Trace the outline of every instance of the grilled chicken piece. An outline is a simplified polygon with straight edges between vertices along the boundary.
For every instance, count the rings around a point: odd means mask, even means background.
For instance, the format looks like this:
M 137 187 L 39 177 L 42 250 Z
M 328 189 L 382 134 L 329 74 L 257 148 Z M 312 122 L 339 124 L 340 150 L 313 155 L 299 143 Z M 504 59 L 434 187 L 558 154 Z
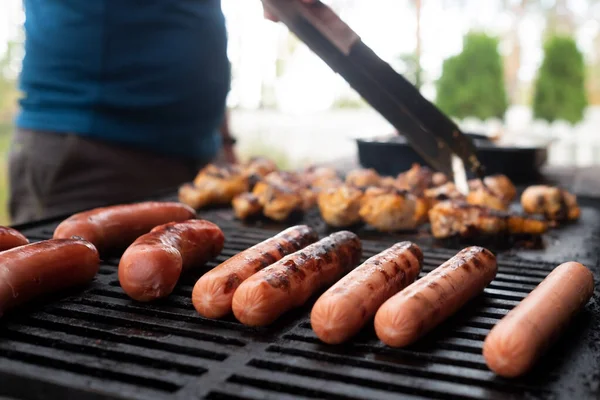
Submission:
M 433 186 L 433 171 L 429 168 L 415 163 L 409 170 L 398 175 L 396 179 L 396 188 L 402 190 L 406 190 L 417 196 L 422 196 L 427 188 Z
M 496 210 L 503 211 L 507 211 L 510 204 L 506 202 L 500 197 L 499 197 L 490 189 L 486 186 L 482 185 L 478 188 L 470 191 L 466 198 L 466 200 L 469 204 L 483 206 Z
M 389 177 L 385 176 L 387 177 L 381 177 L 380 181 L 378 186 L 382 188 L 391 189 L 397 189 L 397 185 L 396 180 L 394 177 Z
M 272 177 L 270 182 L 266 179 L 257 183 L 254 188 L 252 193 L 257 199 L 262 209 L 264 215 L 269 218 L 278 221 L 284 221 L 288 219 L 292 213 L 303 210 L 304 199 L 300 190 L 289 183 L 281 182 L 276 182 Z
M 255 194 L 248 192 L 239 195 L 235 197 L 232 201 L 232 206 L 236 217 L 243 220 L 259 214 L 263 211 L 263 207 L 258 198 Z
M 523 193 L 521 197 L 521 204 L 525 212 L 529 214 L 542 214 L 548 219 L 554 221 L 575 220 L 579 218 L 581 213 L 580 209 L 578 205 L 576 196 L 566 191 L 556 187 L 541 185 L 535 185 L 527 188 Z
M 416 197 L 406 191 L 394 190 L 379 188 L 369 188 L 365 192 L 359 214 L 366 223 L 381 231 L 388 232 L 403 230 L 411 230 L 416 228 L 418 224 L 416 213 L 417 209 L 417 201 Z
M 469 186 L 471 191 L 475 191 L 485 187 L 496 197 L 502 200 L 507 205 L 511 203 L 516 198 L 517 194 L 516 188 L 510 179 L 504 175 L 500 174 L 492 175 L 484 178 L 483 184 L 481 180 L 475 179 L 469 181 Z
M 350 226 L 360 222 L 361 218 L 359 212 L 363 195 L 363 191 L 348 185 L 343 185 L 336 188 L 326 189 L 319 194 L 318 199 L 318 205 L 322 217 L 329 226 L 342 228 Z
M 302 209 L 306 211 L 315 206 L 317 202 L 317 195 L 311 188 L 309 183 L 304 176 L 294 173 L 281 171 L 283 172 L 277 172 L 271 173 L 264 178 L 267 183 L 286 188 L 291 191 L 294 191 L 301 195 L 302 199 Z
M 433 236 L 437 238 L 446 238 L 455 236 L 468 237 L 479 235 L 494 235 L 507 233 L 514 234 L 524 234 L 539 235 L 547 231 L 549 225 L 544 221 L 522 217 L 515 215 L 481 206 L 469 204 L 463 201 L 443 201 L 434 206 L 429 212 L 429 218 Z
M 432 187 L 437 187 L 449 182 L 448 177 L 444 174 L 440 172 L 436 172 L 433 174 L 432 181 Z
M 453 182 L 449 182 L 437 187 L 427 189 L 424 193 L 424 197 L 430 201 L 431 207 L 441 201 L 452 200 L 464 200 L 465 198 L 463 194 L 458 190 Z
M 242 172 L 239 166 L 233 165 L 222 167 L 213 164 L 209 164 L 200 171 L 194 180 L 193 185 L 186 184 L 181 187 L 179 191 L 179 200 L 197 209 L 210 205 L 229 204 L 235 196 L 248 190 L 248 179 Z
M 313 185 L 315 181 L 321 181 L 339 179 L 338 175 L 336 170 L 332 168 L 320 166 L 309 166 L 304 170 L 302 174 L 309 183 L 309 184 Z
M 345 182 L 348 186 L 349 185 L 361 188 L 366 188 L 374 186 L 379 186 L 381 178 L 377 172 L 373 169 L 356 169 L 349 172 L 346 177 Z
M 247 164 L 243 167 L 244 173 L 248 176 L 266 177 L 270 173 L 278 170 L 277 165 L 273 161 L 263 157 L 254 157 L 249 160 Z
M 318 193 L 329 188 L 336 188 L 345 184 L 339 177 L 324 177 L 318 178 L 312 181 L 310 185 L 312 190 L 317 193 Z
M 268 184 L 266 189 L 263 194 L 265 201 L 263 205 L 263 214 L 270 219 L 277 221 L 285 221 L 295 212 L 303 210 L 303 202 L 304 200 L 301 194 L 288 187 L 278 185 Z

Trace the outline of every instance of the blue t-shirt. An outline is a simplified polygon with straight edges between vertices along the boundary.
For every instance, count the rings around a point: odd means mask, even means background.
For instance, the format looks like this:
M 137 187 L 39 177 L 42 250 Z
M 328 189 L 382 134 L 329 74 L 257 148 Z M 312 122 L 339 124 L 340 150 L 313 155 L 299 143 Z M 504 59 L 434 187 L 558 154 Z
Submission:
M 72 133 L 158 152 L 198 160 L 208 160 L 217 154 L 221 143 L 218 129 L 223 117 L 230 80 L 230 65 L 226 54 L 227 36 L 220 0 L 25 0 L 25 53 L 21 78 L 22 100 L 17 125 L 22 128 L 63 133 Z

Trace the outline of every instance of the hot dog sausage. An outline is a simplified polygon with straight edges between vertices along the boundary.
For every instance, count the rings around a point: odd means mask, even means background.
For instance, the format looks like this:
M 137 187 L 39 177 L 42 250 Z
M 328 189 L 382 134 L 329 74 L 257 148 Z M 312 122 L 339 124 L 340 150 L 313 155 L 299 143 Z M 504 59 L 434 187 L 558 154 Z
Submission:
M 189 220 L 182 222 L 175 222 L 157 226 L 148 233 L 139 237 L 124 253 L 119 263 L 118 274 L 121 287 L 132 298 L 139 301 L 149 301 L 168 296 L 173 290 L 183 270 L 193 267 L 199 267 L 222 252 L 224 244 L 224 234 L 218 226 L 208 221 L 202 220 Z
M 123 248 L 129 245 L 141 235 L 147 233 L 156 226 L 170 222 L 184 221 L 195 217 L 195 211 L 189 206 L 175 202 L 144 202 L 142 203 L 103 207 L 75 214 L 59 224 L 54 233 L 54 238 L 69 238 L 76 236 L 87 240 L 96 246 L 100 252 L 117 248 Z
M 490 331 L 483 345 L 483 355 L 489 368 L 499 375 L 506 377 L 515 377 L 526 373 L 543 353 L 557 338 L 573 316 L 583 307 L 592 296 L 594 289 L 593 275 L 584 265 L 574 262 L 567 262 L 557 267 L 516 307 L 512 310 Z
M 304 224 L 286 229 L 277 235 L 262 242 L 232 257 L 204 275 L 195 284 L 192 294 L 192 301 L 195 308 L 201 315 L 210 318 L 220 318 L 232 312 L 232 299 L 235 291 L 241 283 L 255 273 L 274 263 L 287 255 L 295 252 L 318 240 L 318 236 L 314 230 Z
M 335 284 L 318 299 L 311 312 L 311 324 L 314 331 L 321 340 L 330 344 L 339 344 L 356 334 L 375 313 L 382 303 L 414 281 L 422 268 L 423 256 L 421 250 L 416 244 L 409 242 L 401 242 L 382 252 L 370 258 Z
M 39 242 L 18 247 L 0 253 L 0 315 L 10 308 L 42 295 L 70 287 L 82 285 L 92 280 L 99 269 L 99 255 L 97 249 L 89 242 L 78 239 L 58 239 Z
M 233 296 L 232 308 L 235 316 L 242 323 L 252 326 L 262 326 L 270 324 L 286 311 L 304 304 L 318 289 L 335 281 L 346 271 L 357 265 L 362 253 L 362 246 L 358 236 L 345 230 L 333 234 L 297 252 L 287 256 L 253 275 L 240 285 Z
M 23 235 L 15 229 L 8 227 L 4 227 L 0 226 L 0 251 L 4 251 L 16 247 L 28 244 L 29 240 Z
M 409 345 L 461 308 L 467 301 L 483 291 L 496 275 L 497 268 L 495 256 L 486 249 L 479 247 L 470 247 L 463 250 L 421 279 L 412 284 L 385 302 L 377 312 L 375 318 L 375 328 L 377 336 L 386 344 L 393 347 L 401 347 Z

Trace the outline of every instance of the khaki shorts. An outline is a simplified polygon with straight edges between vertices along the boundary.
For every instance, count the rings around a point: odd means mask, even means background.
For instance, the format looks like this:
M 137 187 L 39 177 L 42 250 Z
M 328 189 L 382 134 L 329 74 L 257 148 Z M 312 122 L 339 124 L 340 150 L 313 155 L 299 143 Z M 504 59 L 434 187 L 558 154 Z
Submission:
M 9 210 L 13 225 L 35 220 L 65 215 L 99 206 L 137 201 L 169 190 L 176 191 L 178 186 L 193 179 L 201 166 L 196 163 L 162 156 L 152 153 L 87 138 L 72 134 L 61 134 L 18 129 L 15 133 L 11 145 L 9 164 Z

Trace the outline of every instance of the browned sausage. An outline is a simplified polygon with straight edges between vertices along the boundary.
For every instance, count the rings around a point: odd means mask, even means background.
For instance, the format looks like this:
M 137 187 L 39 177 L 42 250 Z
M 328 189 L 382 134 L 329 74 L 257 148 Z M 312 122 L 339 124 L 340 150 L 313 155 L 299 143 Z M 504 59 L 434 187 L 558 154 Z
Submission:
M 414 281 L 422 268 L 423 256 L 421 250 L 416 244 L 409 242 L 401 242 L 382 252 L 370 258 L 335 284 L 318 299 L 311 312 L 311 325 L 317 336 L 323 341 L 330 344 L 339 344 L 354 336 L 376 312 L 382 303 Z
M 224 245 L 224 234 L 218 226 L 206 220 L 189 220 L 182 222 L 175 222 L 157 226 L 148 233 L 139 237 L 124 253 L 119 263 L 118 274 L 121 287 L 132 298 L 139 301 L 149 301 L 168 296 L 173 290 L 182 272 L 192 267 L 201 267 L 208 261 L 220 254 Z
M 491 330 L 483 345 L 483 354 L 489 368 L 499 375 L 506 377 L 515 377 L 526 373 L 543 353 L 557 338 L 575 314 L 586 304 L 593 294 L 594 286 L 593 276 L 589 269 L 581 264 L 574 262 L 567 262 L 557 267 L 516 307 L 512 310 Z
M 4 227 L 0 226 L 0 251 L 4 251 L 16 247 L 28 244 L 29 240 L 22 234 L 18 231 L 12 228 L 8 227 Z
M 287 229 L 273 237 L 237 254 L 204 275 L 195 284 L 192 294 L 192 301 L 195 308 L 201 315 L 210 318 L 220 318 L 232 312 L 232 299 L 235 291 L 241 283 L 255 273 L 274 263 L 287 255 L 295 252 L 318 240 L 318 236 L 314 230 L 304 225 L 299 225 Z
M 360 260 L 362 252 L 362 246 L 358 236 L 345 230 L 333 234 L 297 252 L 287 256 L 253 275 L 241 284 L 236 291 L 233 298 L 232 307 L 235 317 L 244 324 L 252 326 L 262 326 L 270 324 L 286 311 L 304 304 L 318 289 L 330 284 L 336 280 L 346 271 L 356 266 Z
M 103 207 L 75 214 L 59 224 L 54 233 L 54 238 L 69 238 L 76 236 L 89 241 L 97 247 L 100 252 L 113 249 L 121 249 L 129 245 L 141 235 L 147 233 L 156 226 L 170 222 L 184 221 L 195 217 L 195 211 L 190 207 L 181 203 L 173 202 L 144 202 L 142 203 Z
M 89 242 L 77 239 L 55 239 L 29 244 L 8 250 L 0 253 L 0 315 L 10 308 L 39 296 L 75 286 L 82 285 L 91 281 L 99 270 L 99 255 L 97 249 Z
M 428 274 L 391 298 L 381 306 L 375 317 L 375 327 L 377 335 L 383 342 L 392 347 L 401 347 L 409 345 L 461 308 L 469 300 L 483 291 L 486 286 L 494 279 L 497 270 L 496 259 L 492 253 L 482 247 L 470 247 L 461 251 L 456 255 Z

